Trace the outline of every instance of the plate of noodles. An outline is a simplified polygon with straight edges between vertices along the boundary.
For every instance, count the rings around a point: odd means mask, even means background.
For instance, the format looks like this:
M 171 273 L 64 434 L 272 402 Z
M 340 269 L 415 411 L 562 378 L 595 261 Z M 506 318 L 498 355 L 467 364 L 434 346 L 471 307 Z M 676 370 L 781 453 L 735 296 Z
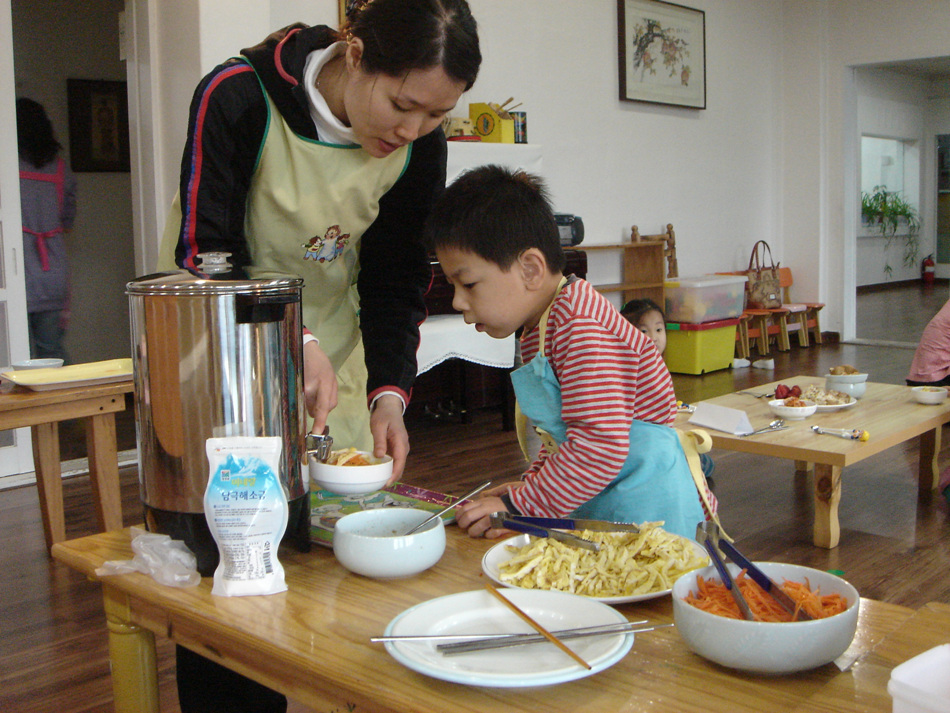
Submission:
M 482 571 L 497 584 L 508 587 L 569 592 L 610 604 L 629 603 L 661 597 L 671 592 L 673 583 L 682 574 L 707 565 L 709 561 L 704 548 L 695 541 L 667 532 L 653 522 L 642 525 L 640 533 L 574 532 L 579 536 L 596 542 L 602 547 L 598 553 L 573 547 L 549 538 L 538 538 L 524 534 L 504 540 L 487 551 L 482 560 Z

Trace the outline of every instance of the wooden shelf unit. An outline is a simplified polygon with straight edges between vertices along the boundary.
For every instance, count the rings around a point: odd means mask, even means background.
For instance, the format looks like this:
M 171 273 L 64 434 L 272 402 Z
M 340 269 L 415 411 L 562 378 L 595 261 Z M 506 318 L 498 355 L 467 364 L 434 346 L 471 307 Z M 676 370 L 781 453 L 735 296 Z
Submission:
M 621 270 L 622 282 L 594 286 L 601 293 L 621 292 L 623 304 L 633 299 L 651 299 L 663 309 L 665 300 L 664 285 L 666 271 L 665 242 L 653 240 L 645 240 L 641 242 L 626 242 L 614 244 L 580 246 L 573 248 L 585 252 L 622 251 L 622 263 Z

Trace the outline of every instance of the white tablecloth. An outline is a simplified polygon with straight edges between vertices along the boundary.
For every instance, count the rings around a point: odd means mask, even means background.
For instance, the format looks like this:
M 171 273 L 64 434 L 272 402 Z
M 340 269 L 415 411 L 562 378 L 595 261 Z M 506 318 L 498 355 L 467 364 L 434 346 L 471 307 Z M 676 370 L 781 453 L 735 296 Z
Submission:
M 449 359 L 457 358 L 482 365 L 500 368 L 512 368 L 515 362 L 515 339 L 513 335 L 503 339 L 496 339 L 477 331 L 473 325 L 465 324 L 462 315 L 431 315 L 420 327 L 420 346 L 417 354 L 418 374 L 421 374 Z

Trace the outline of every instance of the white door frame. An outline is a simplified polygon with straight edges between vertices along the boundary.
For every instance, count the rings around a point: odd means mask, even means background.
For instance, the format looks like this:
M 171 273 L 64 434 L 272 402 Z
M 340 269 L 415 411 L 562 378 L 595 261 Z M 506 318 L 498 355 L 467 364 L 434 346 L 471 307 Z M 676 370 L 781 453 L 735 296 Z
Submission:
M 7 334 L 0 334 L 0 343 L 8 339 L 11 362 L 29 357 L 29 347 L 22 249 L 22 228 L 21 221 L 18 164 L 11 159 L 17 156 L 15 101 L 16 92 L 13 64 L 12 17 L 11 0 L 0 0 L 0 155 L 6 158 L 0 162 L 0 245 L 2 249 L 2 283 L 0 287 L 0 319 L 0 330 L 7 330 Z M 13 446 L 0 447 L 0 477 L 29 472 L 34 469 L 29 428 L 15 430 Z

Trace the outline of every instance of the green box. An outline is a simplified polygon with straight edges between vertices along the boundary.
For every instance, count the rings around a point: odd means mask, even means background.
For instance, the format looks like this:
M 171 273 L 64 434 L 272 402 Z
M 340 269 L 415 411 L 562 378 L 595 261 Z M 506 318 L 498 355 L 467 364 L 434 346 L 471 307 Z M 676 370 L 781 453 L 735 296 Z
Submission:
M 698 375 L 731 367 L 735 348 L 737 318 L 697 324 L 668 322 L 666 326 L 667 334 L 667 345 L 663 356 L 670 372 L 675 373 Z

